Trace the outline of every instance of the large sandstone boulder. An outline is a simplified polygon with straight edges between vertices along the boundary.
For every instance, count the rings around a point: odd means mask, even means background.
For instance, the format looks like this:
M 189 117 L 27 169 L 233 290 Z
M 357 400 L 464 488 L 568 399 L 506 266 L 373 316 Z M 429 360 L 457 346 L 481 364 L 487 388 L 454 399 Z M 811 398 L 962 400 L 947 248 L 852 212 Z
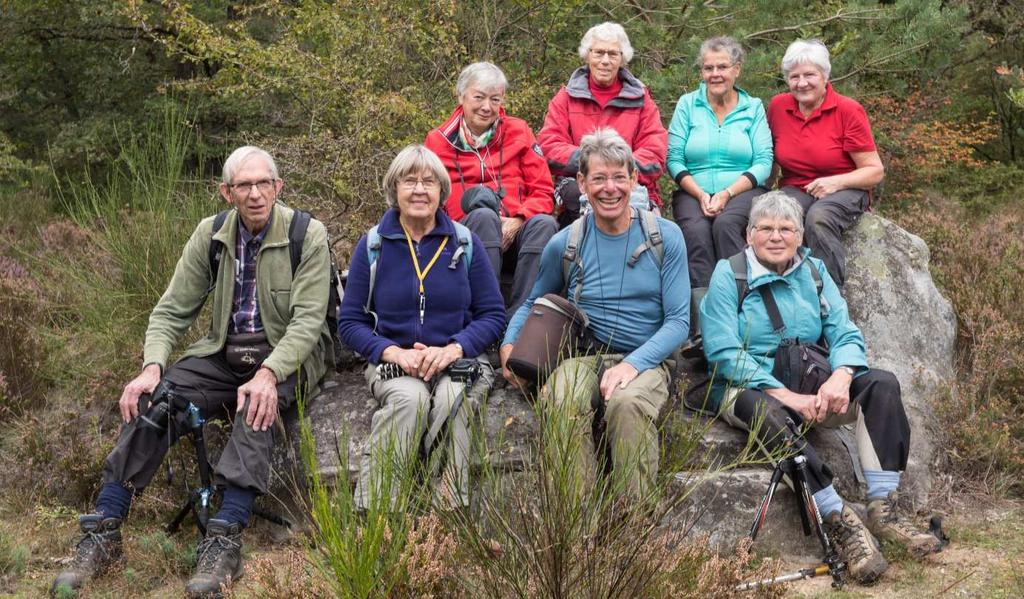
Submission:
M 929 404 L 951 370 L 956 319 L 948 302 L 935 289 L 928 272 L 928 249 L 921 240 L 886 220 L 869 214 L 848 234 L 849 274 L 845 292 L 854 318 L 864 332 L 869 348 L 869 363 L 895 372 L 903 384 L 904 398 L 914 431 L 911 461 L 904 485 L 915 505 L 922 506 L 931 483 L 929 468 L 935 455 Z M 665 520 L 666 526 L 710 533 L 713 545 L 727 550 L 746 533 L 769 481 L 770 469 L 762 464 L 740 466 L 709 477 L 698 469 L 678 474 L 675 492 L 688 492 L 686 501 Z M 337 484 L 354 484 L 374 409 L 360 369 L 337 374 L 333 385 L 312 401 L 308 409 L 317 443 L 317 467 L 322 477 Z M 537 429 L 533 408 L 498 376 L 496 385 L 485 398 L 484 426 L 490 449 L 488 456 L 493 465 L 511 473 L 529 468 L 530 444 Z M 819 553 L 815 539 L 803 537 L 791 492 L 780 485 L 758 544 L 760 548 L 787 555 L 810 557 Z M 808 438 L 835 471 L 837 489 L 848 498 L 858 500 L 862 497 L 855 464 L 845 443 L 853 436 L 836 430 L 814 430 Z M 708 427 L 693 458 L 695 463 L 732 464 L 747 443 L 746 434 L 714 421 Z M 275 467 L 286 487 L 294 488 L 299 441 L 297 420 L 286 417 L 288 442 L 275 452 Z M 675 430 L 699 417 L 677 411 L 664 415 L 667 430 Z

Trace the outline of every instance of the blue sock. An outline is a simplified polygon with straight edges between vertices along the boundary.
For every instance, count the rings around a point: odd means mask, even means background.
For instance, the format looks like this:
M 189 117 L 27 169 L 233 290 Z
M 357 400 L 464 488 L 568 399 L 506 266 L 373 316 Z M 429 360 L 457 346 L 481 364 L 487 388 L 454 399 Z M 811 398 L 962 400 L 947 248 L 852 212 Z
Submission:
M 127 516 L 132 499 L 133 493 L 121 483 L 117 482 L 107 482 L 102 485 L 96 502 L 95 511 L 100 514 L 106 517 L 114 517 L 123 519 Z
M 887 498 L 891 491 L 896 491 L 899 485 L 901 476 L 900 472 L 894 471 L 864 470 L 864 473 L 867 485 L 867 497 L 869 501 L 879 499 Z
M 820 514 L 824 517 L 833 512 L 842 510 L 844 503 L 842 499 L 835 490 L 833 484 L 828 486 L 813 494 L 813 498 Z
M 243 528 L 247 526 L 256 496 L 256 493 L 250 490 L 229 485 L 224 489 L 223 496 L 223 502 L 215 518 L 232 523 L 240 524 Z

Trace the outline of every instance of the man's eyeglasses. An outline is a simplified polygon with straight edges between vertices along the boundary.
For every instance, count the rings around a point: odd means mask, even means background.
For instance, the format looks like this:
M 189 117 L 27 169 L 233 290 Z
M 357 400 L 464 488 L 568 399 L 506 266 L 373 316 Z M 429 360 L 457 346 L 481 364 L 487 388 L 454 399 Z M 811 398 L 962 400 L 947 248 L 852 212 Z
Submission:
M 782 237 L 786 239 L 790 239 L 797 234 L 797 228 L 789 226 L 778 227 L 774 227 L 766 225 L 759 225 L 754 229 L 757 234 L 767 237 L 770 237 L 777 233 Z
M 430 178 L 426 179 L 421 179 L 414 177 L 406 177 L 400 181 L 400 186 L 408 190 L 414 190 L 418 184 L 421 184 L 425 190 L 432 191 L 438 187 L 438 182 L 434 179 Z
M 233 193 L 240 195 L 250 193 L 253 186 L 255 186 L 259 192 L 264 194 L 269 192 L 274 186 L 275 179 L 262 179 L 262 180 L 251 182 L 240 182 L 227 185 Z
M 613 50 L 598 50 L 590 49 L 589 52 L 600 60 L 607 56 L 611 60 L 615 60 L 619 59 L 622 55 L 621 51 Z

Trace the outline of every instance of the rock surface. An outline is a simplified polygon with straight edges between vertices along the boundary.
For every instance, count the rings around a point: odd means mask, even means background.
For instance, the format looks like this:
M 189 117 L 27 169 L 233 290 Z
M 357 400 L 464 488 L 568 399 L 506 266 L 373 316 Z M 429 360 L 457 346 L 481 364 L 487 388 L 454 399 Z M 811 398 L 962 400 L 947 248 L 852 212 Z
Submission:
M 935 455 L 930 403 L 952 367 L 955 318 L 949 303 L 937 292 L 928 272 L 928 249 L 921 240 L 886 220 L 868 213 L 847 236 L 849 274 L 845 292 L 851 306 L 851 314 L 865 334 L 871 366 L 892 370 L 903 383 L 904 397 L 913 430 L 911 461 L 903 486 L 916 506 L 924 505 L 931 483 L 930 466 Z M 742 466 L 710 477 L 699 474 L 680 473 L 674 486 L 676 490 L 694 485 L 688 498 L 663 524 L 670 527 L 693 526 L 694 532 L 709 532 L 713 545 L 726 550 L 747 533 L 770 476 L 770 469 L 763 464 Z M 319 473 L 328 481 L 354 483 L 374 408 L 360 369 L 337 374 L 334 385 L 312 401 L 308 413 L 313 424 Z M 499 378 L 486 400 L 485 425 L 492 464 L 509 472 L 529 468 L 530 444 L 537 427 L 532 406 Z M 792 493 L 780 484 L 758 543 L 758 549 L 811 558 L 821 553 L 815 539 L 803 536 Z M 863 500 L 852 459 L 836 430 L 814 430 L 808 438 L 836 473 L 836 486 L 842 495 L 854 501 Z M 746 434 L 715 421 L 709 424 L 696 452 L 697 459 L 722 464 L 733 462 L 746 443 Z M 296 479 L 293 468 L 300 449 L 297 418 L 286 418 L 288 443 L 279 444 L 275 454 L 276 470 L 285 481 Z M 668 431 L 695 418 L 678 410 L 665 416 Z

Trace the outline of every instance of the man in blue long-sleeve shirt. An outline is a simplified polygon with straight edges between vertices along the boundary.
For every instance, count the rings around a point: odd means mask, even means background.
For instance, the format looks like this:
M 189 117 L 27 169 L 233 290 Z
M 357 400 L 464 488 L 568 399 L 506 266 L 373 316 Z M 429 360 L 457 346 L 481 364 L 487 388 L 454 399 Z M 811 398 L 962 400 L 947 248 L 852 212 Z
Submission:
M 646 238 L 638 213 L 629 206 L 629 194 L 638 181 L 630 147 L 613 129 L 599 129 L 581 140 L 578 182 L 594 210 L 583 225 L 580 266 L 570 269 L 566 296 L 574 299 L 579 284 L 578 305 L 587 314 L 594 339 L 608 351 L 602 355 L 604 372 L 598 382 L 598 361 L 593 357 L 570 358 L 559 364 L 541 391 L 541 401 L 555 401 L 571 415 L 590 413 L 593 390 L 599 388 L 606 407 L 607 440 L 611 447 L 613 470 L 631 493 L 640 494 L 649 486 L 657 472 L 659 454 L 655 419 L 668 397 L 671 371 L 669 358 L 687 337 L 690 290 L 685 246 L 680 228 L 669 220 L 657 219 L 663 246 L 662 251 L 644 251 L 632 266 L 629 259 Z M 538 278 L 526 302 L 512 318 L 503 341 L 501 355 L 503 367 L 535 300 L 547 293 L 561 293 L 564 288 L 562 258 L 572 230 L 568 227 L 552 238 L 543 251 Z M 582 441 L 574 447 L 574 458 L 584 477 L 592 482 L 596 466 L 592 446 L 590 421 L 579 430 Z M 523 384 L 506 366 L 504 376 L 517 385 Z

